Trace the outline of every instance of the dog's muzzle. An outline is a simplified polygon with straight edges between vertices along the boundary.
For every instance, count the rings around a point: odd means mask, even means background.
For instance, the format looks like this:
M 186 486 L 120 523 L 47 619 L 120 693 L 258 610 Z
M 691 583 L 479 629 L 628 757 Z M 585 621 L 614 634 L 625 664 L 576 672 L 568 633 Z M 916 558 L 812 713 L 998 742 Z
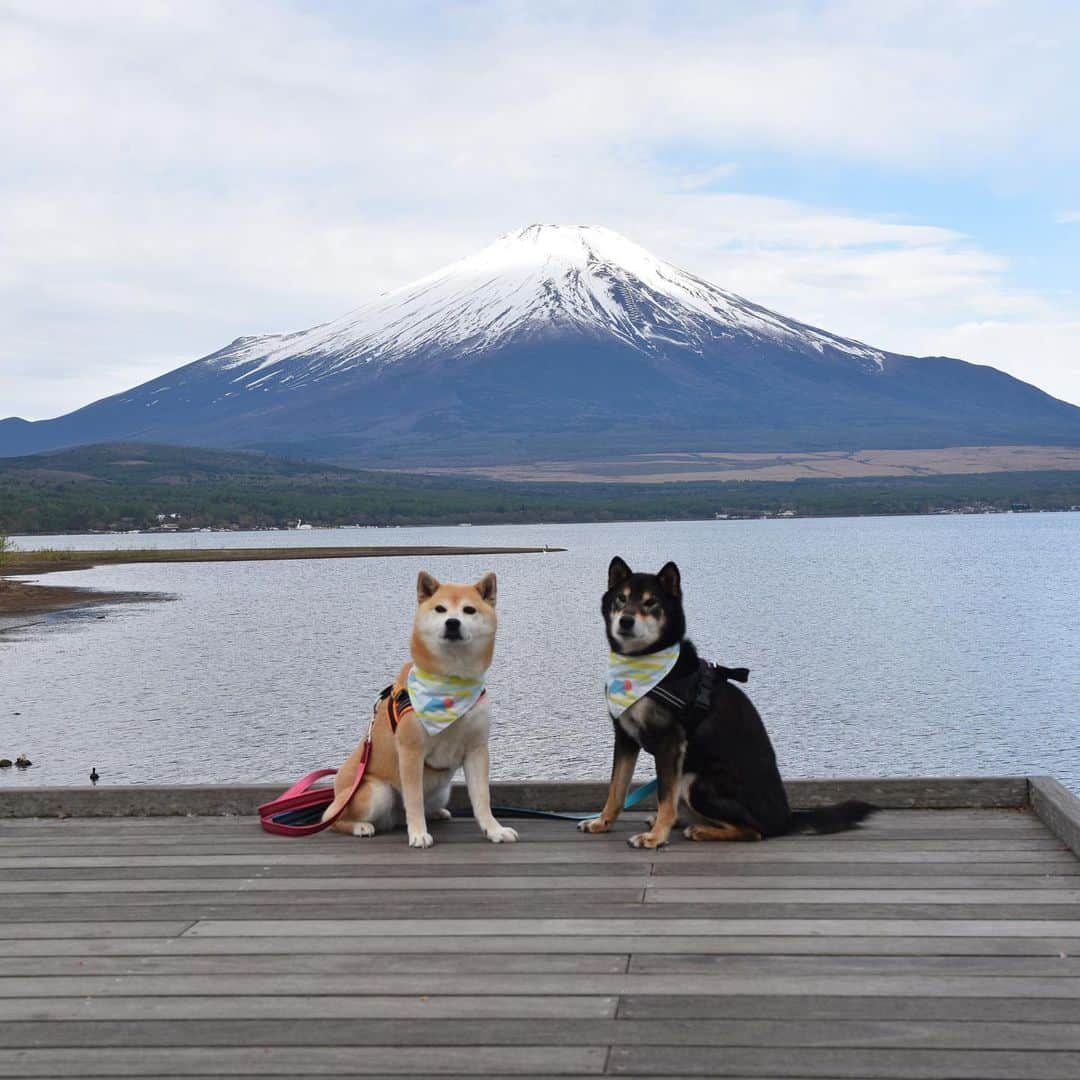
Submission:
M 444 621 L 444 639 L 453 641 L 462 640 L 461 627 L 460 619 L 451 618 Z

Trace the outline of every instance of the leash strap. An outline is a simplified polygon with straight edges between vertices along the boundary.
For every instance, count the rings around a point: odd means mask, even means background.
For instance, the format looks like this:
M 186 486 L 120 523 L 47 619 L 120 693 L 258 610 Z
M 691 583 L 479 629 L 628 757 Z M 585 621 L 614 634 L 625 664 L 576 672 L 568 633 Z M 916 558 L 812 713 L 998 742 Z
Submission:
M 337 775 L 338 769 L 321 769 L 310 773 L 288 789 L 279 797 L 259 807 L 260 824 L 266 832 L 277 835 L 297 837 L 315 834 L 328 828 L 347 808 L 364 777 L 371 753 L 371 736 L 365 738 L 355 778 L 348 795 L 334 815 L 324 821 L 321 815 L 334 800 L 333 786 L 318 783 L 322 778 Z
M 596 813 L 575 814 L 515 807 L 495 806 L 492 811 L 506 817 L 555 819 L 573 821 L 588 820 L 597 817 Z M 654 779 L 630 792 L 623 805 L 623 810 L 631 810 L 657 790 L 657 781 Z M 457 816 L 471 816 L 471 811 L 466 811 Z

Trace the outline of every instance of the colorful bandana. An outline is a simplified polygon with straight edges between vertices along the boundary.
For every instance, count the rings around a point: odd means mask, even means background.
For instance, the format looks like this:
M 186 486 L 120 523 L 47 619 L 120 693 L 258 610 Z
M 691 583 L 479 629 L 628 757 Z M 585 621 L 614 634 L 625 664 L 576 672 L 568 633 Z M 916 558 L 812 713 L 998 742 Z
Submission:
M 620 655 L 614 652 L 609 652 L 608 673 L 606 691 L 609 713 L 615 720 L 662 681 L 674 667 L 680 654 L 681 647 L 679 643 L 658 652 L 635 656 Z
M 446 730 L 450 725 L 468 712 L 484 694 L 485 688 L 484 680 L 432 674 L 413 665 L 407 678 L 407 690 L 414 713 L 429 734 L 435 736 Z

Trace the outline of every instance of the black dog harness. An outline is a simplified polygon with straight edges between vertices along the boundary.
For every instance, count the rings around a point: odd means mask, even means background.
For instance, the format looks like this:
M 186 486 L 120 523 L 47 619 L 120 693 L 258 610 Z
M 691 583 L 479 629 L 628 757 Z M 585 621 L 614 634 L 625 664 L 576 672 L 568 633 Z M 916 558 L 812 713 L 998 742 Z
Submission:
M 675 710 L 688 731 L 693 731 L 711 707 L 714 690 L 719 682 L 732 681 L 746 684 L 749 677 L 749 668 L 730 668 L 699 659 L 697 668 L 686 675 L 676 678 L 669 675 L 646 694 L 667 707 Z

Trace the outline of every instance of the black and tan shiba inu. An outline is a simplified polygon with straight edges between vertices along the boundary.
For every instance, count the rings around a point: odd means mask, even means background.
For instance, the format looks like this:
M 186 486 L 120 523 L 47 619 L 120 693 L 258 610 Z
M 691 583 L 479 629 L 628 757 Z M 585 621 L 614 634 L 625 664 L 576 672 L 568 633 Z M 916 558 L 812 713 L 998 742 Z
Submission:
M 656 574 L 635 573 L 617 556 L 610 565 L 602 609 L 610 650 L 608 701 L 615 732 L 614 764 L 607 801 L 599 817 L 578 824 L 585 833 L 609 832 L 623 806 L 640 748 L 654 755 L 658 782 L 658 811 L 648 831 L 629 838 L 632 847 L 655 848 L 666 844 L 683 806 L 692 820 L 683 833 L 690 840 L 756 840 L 798 831 L 837 832 L 855 827 L 877 809 L 866 802 L 851 801 L 812 811 L 791 811 L 771 743 L 759 714 L 747 696 L 728 680 L 746 681 L 745 669 L 731 670 L 702 662 L 686 633 L 679 569 L 670 561 Z

